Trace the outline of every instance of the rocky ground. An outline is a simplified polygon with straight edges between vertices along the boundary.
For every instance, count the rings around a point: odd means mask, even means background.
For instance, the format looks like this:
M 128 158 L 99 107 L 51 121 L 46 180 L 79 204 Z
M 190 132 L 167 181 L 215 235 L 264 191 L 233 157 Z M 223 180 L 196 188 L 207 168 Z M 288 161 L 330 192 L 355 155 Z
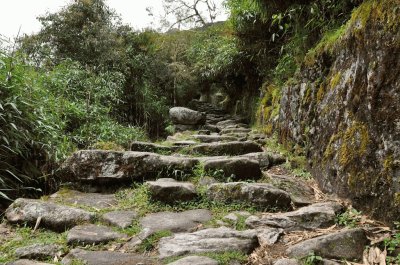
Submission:
M 380 250 L 385 239 L 392 235 L 389 228 L 362 215 L 343 202 L 321 192 L 306 172 L 301 170 L 296 159 L 275 152 L 265 136 L 250 129 L 242 118 L 228 115 L 214 106 L 194 101 L 191 107 L 199 111 L 178 108 L 171 110 L 172 120 L 180 131 L 161 143 L 132 142 L 129 151 L 97 150 L 82 150 L 75 153 L 65 162 L 61 169 L 63 188 L 55 194 L 37 200 L 20 198 L 6 210 L 4 220 L 0 227 L 0 262 L 7 264 L 86 264 L 93 265 L 174 264 L 206 265 L 223 264 L 384 264 L 388 253 Z

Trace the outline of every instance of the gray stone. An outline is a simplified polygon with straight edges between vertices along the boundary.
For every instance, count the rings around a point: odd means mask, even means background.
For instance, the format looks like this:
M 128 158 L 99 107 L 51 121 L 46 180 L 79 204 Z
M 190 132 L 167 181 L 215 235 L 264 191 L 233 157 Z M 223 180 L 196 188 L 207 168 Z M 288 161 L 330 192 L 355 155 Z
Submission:
M 22 260 L 18 260 L 13 262 L 7 263 L 7 265 L 52 265 L 48 263 L 44 263 L 32 260 L 24 259 L 20 259 Z
M 67 265 L 72 264 L 74 260 L 79 260 L 85 262 L 86 265 L 148 265 L 157 265 L 161 263 L 154 259 L 137 254 L 132 254 L 124 253 L 109 251 L 88 251 L 80 249 L 72 249 L 68 255 L 64 257 L 61 263 Z
M 334 202 L 327 202 L 323 203 L 318 203 L 305 207 L 299 209 L 295 211 L 283 213 L 270 213 L 264 214 L 262 218 L 255 217 L 251 217 L 246 220 L 246 224 L 251 228 L 268 227 L 276 227 L 285 229 L 286 231 L 301 230 L 313 230 L 319 228 L 325 228 L 334 224 L 337 214 L 342 210 L 342 206 L 338 203 Z
M 153 143 L 136 141 L 131 143 L 130 148 L 131 151 L 147 152 L 162 153 L 169 153 L 177 150 L 177 147 L 165 146 Z
M 197 130 L 199 127 L 199 125 L 189 125 L 175 124 L 174 127 L 175 132 L 179 132 L 192 131 Z
M 238 139 L 238 138 L 231 136 L 210 135 L 193 135 L 192 137 L 202 143 L 207 143 L 220 142 L 237 141 Z
M 195 199 L 197 196 L 196 188 L 192 183 L 186 182 L 179 182 L 173 179 L 159 179 L 156 181 L 152 181 L 146 182 L 150 192 L 152 199 L 157 200 L 168 203 L 173 203 L 177 201 L 187 201 Z
M 55 257 L 59 257 L 63 254 L 62 251 L 62 246 L 54 244 L 36 244 L 28 246 L 15 249 L 15 256 L 22 259 L 27 259 L 42 260 L 51 259 Z
M 216 123 L 216 125 L 218 128 L 218 129 L 222 130 L 226 128 L 235 128 L 242 127 L 246 127 L 249 125 L 244 124 L 237 120 L 227 119 L 229 120 L 223 120 Z
M 264 152 L 258 152 L 254 153 L 250 153 L 242 155 L 241 157 L 250 159 L 258 161 L 260 169 L 267 169 L 271 167 L 272 165 L 271 161 L 271 157 L 270 153 Z
M 257 236 L 257 232 L 254 230 L 238 231 L 224 227 L 214 228 L 206 229 L 191 233 L 185 233 L 175 234 L 174 236 L 162 238 L 159 243 L 159 249 L 160 258 L 164 259 L 165 258 L 187 254 L 195 254 L 209 252 L 216 252 L 239 251 L 249 253 L 255 249 L 258 245 Z
M 283 234 L 284 230 L 280 228 L 264 228 L 266 229 L 257 230 L 258 234 L 257 235 L 258 241 L 261 247 L 262 246 L 269 246 L 273 245 L 277 242 L 278 242 L 280 236 Z
M 226 129 L 222 129 L 220 132 L 221 135 L 235 133 L 247 133 L 251 132 L 251 129 L 245 128 L 224 128 Z
M 6 211 L 5 215 L 8 221 L 13 224 L 18 223 L 26 223 L 29 225 L 34 226 L 39 218 L 41 218 L 40 225 L 47 228 L 58 231 L 64 231 L 69 228 L 78 224 L 92 221 L 95 216 L 94 214 L 83 210 L 71 207 L 57 205 L 55 203 L 38 200 L 20 198 L 15 201 L 9 207 Z
M 211 131 L 209 130 L 204 129 L 202 130 L 198 130 L 198 134 L 201 135 L 210 135 L 211 133 Z
M 94 185 L 101 185 L 105 183 L 131 183 L 132 180 L 142 180 L 145 178 L 156 178 L 159 174 L 168 175 L 177 170 L 185 172 L 190 171 L 198 164 L 198 159 L 176 156 L 168 156 L 152 153 L 127 151 L 127 152 L 95 150 L 82 150 L 75 153 L 64 162 L 61 170 L 64 180 L 85 182 Z
M 212 219 L 211 211 L 203 209 L 198 210 L 191 210 L 183 212 L 173 213 L 175 212 L 162 212 L 150 214 L 144 217 L 140 221 L 142 231 L 138 235 L 133 238 L 126 244 L 125 243 L 124 249 L 131 250 L 136 248 L 142 241 L 158 231 L 170 231 L 174 233 L 187 232 L 194 231 L 200 227 L 205 223 Z
M 174 107 L 169 110 L 169 115 L 171 119 L 174 124 L 189 125 L 195 125 L 204 124 L 206 120 L 206 116 L 205 113 L 201 113 L 201 112 L 182 107 Z
M 250 204 L 263 209 L 272 208 L 291 209 L 291 199 L 289 194 L 284 191 L 277 188 L 269 184 L 261 183 L 232 182 L 230 183 L 221 183 L 213 184 L 208 188 L 207 195 L 211 200 L 219 201 L 232 202 L 237 202 Z
M 327 259 L 338 259 L 340 260 L 345 259 L 349 261 L 360 260 L 362 259 L 364 249 L 368 244 L 368 240 L 363 229 L 356 228 L 358 229 L 350 229 L 306 240 L 290 247 L 287 249 L 286 253 L 289 257 L 298 258 L 304 257 L 312 252 Z
M 83 225 L 77 226 L 73 228 L 68 232 L 67 239 L 67 243 L 71 245 L 72 244 L 81 244 L 86 245 L 106 243 L 115 240 L 120 239 L 127 238 L 127 235 L 119 233 L 114 231 L 110 228 L 106 226 L 92 225 Z
M 273 265 L 299 265 L 301 264 L 297 261 L 299 260 L 294 259 L 282 258 L 284 259 L 280 259 L 274 262 Z
M 284 190 L 290 194 L 293 202 L 297 206 L 305 206 L 311 204 L 315 202 L 315 195 L 314 191 L 306 182 L 299 178 L 292 177 L 290 176 L 280 175 L 266 174 L 266 181 L 283 190 Z
M 204 168 L 206 172 L 213 172 L 221 170 L 225 178 L 231 178 L 234 180 L 242 180 L 251 179 L 256 180 L 260 178 L 262 174 L 259 164 L 256 160 L 251 160 L 246 158 L 238 157 L 233 157 L 231 158 L 224 158 L 208 159 L 204 161 Z
M 189 256 L 184 258 L 183 258 L 171 263 L 168 263 L 168 265 L 190 265 L 218 265 L 218 262 L 215 260 L 208 257 L 202 256 Z
M 117 211 L 109 212 L 103 215 L 102 217 L 103 221 L 111 225 L 113 225 L 119 227 L 123 229 L 129 227 L 132 223 L 137 217 L 138 216 L 136 212 L 134 211 L 125 211 L 121 210 L 123 211 Z
M 192 147 L 191 151 L 195 154 L 209 155 L 214 156 L 219 156 L 228 155 L 233 156 L 256 152 L 262 152 L 263 150 L 258 144 L 250 141 L 241 142 L 239 141 L 234 141 L 232 142 L 202 144 Z
M 240 217 L 246 218 L 252 215 L 248 212 L 244 211 L 235 211 L 237 212 L 232 212 L 222 218 L 225 220 L 227 220 L 233 223 L 237 223 Z
M 118 202 L 113 194 L 85 193 L 73 190 L 61 190 L 56 193 L 50 196 L 48 200 L 63 203 L 72 204 L 78 206 L 83 206 L 90 207 L 94 208 L 98 210 L 103 209 L 110 208 L 117 205 Z
M 183 140 L 179 141 L 176 141 L 172 142 L 172 145 L 178 147 L 184 147 L 193 146 L 198 144 L 198 142 L 190 140 Z

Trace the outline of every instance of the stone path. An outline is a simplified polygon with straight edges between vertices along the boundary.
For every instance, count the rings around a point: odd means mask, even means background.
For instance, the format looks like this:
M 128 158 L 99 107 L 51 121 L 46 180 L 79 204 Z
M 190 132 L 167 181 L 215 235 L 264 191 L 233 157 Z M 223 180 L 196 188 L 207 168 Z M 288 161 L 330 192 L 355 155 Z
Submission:
M 175 108 L 170 111 L 172 121 L 180 131 L 161 143 L 133 142 L 129 151 L 82 150 L 75 153 L 63 164 L 60 174 L 65 185 L 69 186 L 50 196 L 39 199 L 17 199 L 7 210 L 0 231 L 6 236 L 2 243 L 7 253 L 0 253 L 0 259 L 16 260 L 7 264 L 91 264 L 95 265 L 162 264 L 216 265 L 221 264 L 298 264 L 311 255 L 320 256 L 325 259 L 324 264 L 337 264 L 344 260 L 349 262 L 362 260 L 364 248 L 369 245 L 368 228 L 347 229 L 336 224 L 338 214 L 346 210 L 342 204 L 316 192 L 312 182 L 286 173 L 282 165 L 287 159 L 279 154 L 267 152 L 264 146 L 267 138 L 262 134 L 253 132 L 241 117 L 234 117 L 211 105 L 194 101 L 191 105 L 195 110 Z M 23 242 L 16 243 L 23 225 L 33 228 Z M 39 236 L 47 232 L 50 238 Z

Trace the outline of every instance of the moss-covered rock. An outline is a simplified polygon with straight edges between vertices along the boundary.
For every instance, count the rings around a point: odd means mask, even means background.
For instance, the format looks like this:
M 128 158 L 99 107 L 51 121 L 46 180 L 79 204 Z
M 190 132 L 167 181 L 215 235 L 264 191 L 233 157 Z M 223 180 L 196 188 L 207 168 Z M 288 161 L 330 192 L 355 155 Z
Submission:
M 400 156 L 400 30 L 398 1 L 392 0 L 375 1 L 371 0 L 363 3 L 354 12 L 347 24 L 327 34 L 306 57 L 303 65 L 292 81 L 285 86 L 281 94 L 279 120 L 275 124 L 281 141 L 299 144 L 305 148 L 313 172 L 322 188 L 326 191 L 333 192 L 350 199 L 360 208 L 381 219 L 392 220 L 399 216 L 400 172 L 399 164 Z

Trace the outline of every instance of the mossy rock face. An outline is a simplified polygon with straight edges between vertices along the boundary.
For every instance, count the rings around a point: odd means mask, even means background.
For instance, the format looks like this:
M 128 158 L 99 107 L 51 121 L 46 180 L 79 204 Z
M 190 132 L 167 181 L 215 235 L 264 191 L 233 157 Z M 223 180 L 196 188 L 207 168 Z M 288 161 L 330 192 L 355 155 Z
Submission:
M 313 49 L 312 60 L 308 57 L 302 68 L 295 77 L 281 92 L 279 119 L 275 125 L 279 132 L 280 141 L 284 143 L 294 143 L 304 146 L 313 172 L 322 188 L 326 191 L 336 193 L 343 197 L 352 199 L 356 206 L 380 219 L 388 221 L 396 219 L 400 213 L 400 132 L 400 76 L 398 72 L 400 68 L 400 22 L 395 18 L 399 16 L 398 2 L 391 0 L 366 1 L 354 11 L 353 16 L 347 24 L 325 38 Z

